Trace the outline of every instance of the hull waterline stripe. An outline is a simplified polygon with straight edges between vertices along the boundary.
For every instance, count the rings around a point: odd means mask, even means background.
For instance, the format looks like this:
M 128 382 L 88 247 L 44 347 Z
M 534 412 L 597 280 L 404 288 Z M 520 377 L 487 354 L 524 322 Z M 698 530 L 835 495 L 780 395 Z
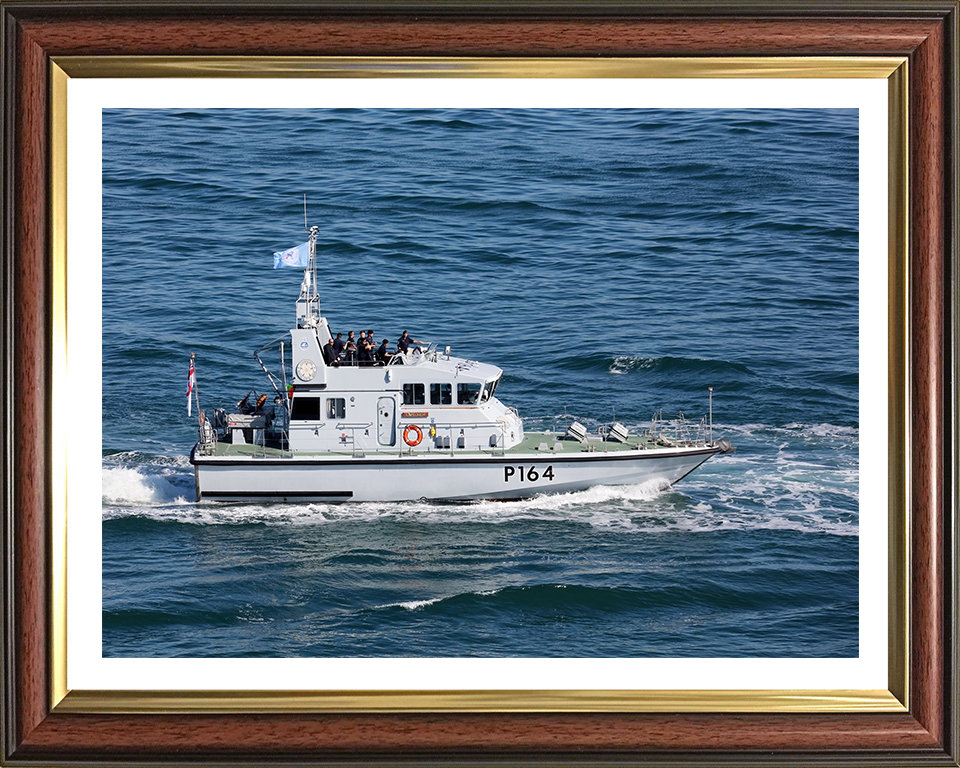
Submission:
M 584 463 L 603 461 L 639 461 L 701 455 L 710 456 L 721 453 L 720 449 L 705 449 L 680 453 L 644 455 L 644 451 L 595 454 L 549 454 L 545 451 L 542 455 L 520 454 L 479 458 L 456 457 L 418 458 L 405 456 L 390 458 L 369 458 L 362 457 L 338 459 L 306 459 L 293 457 L 284 459 L 244 459 L 231 457 L 198 459 L 191 455 L 191 463 L 200 466 L 273 466 L 294 467 L 301 466 L 320 467 L 343 466 L 398 466 L 421 465 L 427 466 L 472 464 L 484 466 L 493 466 L 506 464 L 555 462 Z
M 353 491 L 206 491 L 202 493 L 202 497 L 211 499 L 228 498 L 353 498 Z

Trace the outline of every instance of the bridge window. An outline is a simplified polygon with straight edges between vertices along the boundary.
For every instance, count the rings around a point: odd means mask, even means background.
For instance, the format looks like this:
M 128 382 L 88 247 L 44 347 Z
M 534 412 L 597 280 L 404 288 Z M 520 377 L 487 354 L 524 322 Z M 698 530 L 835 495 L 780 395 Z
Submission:
M 482 385 L 478 383 L 458 383 L 458 404 L 476 404 L 480 395 Z
M 298 396 L 293 399 L 291 415 L 290 417 L 291 421 L 318 421 L 320 418 L 320 397 L 310 397 Z
M 452 403 L 452 385 L 449 383 L 431 383 L 430 388 L 430 402 L 434 405 L 448 405 Z
M 425 386 L 421 383 L 403 384 L 403 405 L 420 405 L 425 404 Z
M 327 418 L 332 419 L 341 419 L 345 418 L 345 398 L 327 398 L 326 405 Z

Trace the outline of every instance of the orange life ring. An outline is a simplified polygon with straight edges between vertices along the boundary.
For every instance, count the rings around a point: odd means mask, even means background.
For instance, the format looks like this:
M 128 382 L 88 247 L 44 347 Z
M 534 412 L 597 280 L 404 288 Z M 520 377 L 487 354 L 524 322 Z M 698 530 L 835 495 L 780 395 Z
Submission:
M 403 438 L 407 445 L 413 447 L 418 445 L 422 442 L 423 436 L 422 430 L 417 425 L 411 424 L 404 429 Z M 414 439 L 411 439 L 410 434 L 415 433 Z

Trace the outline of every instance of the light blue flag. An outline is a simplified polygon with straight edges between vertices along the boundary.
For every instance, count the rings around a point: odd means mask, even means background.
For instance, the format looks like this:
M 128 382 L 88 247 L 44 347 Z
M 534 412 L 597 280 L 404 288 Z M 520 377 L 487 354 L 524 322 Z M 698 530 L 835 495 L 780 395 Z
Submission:
M 278 269 L 282 267 L 307 268 L 309 265 L 309 241 L 288 250 L 274 253 L 274 268 Z

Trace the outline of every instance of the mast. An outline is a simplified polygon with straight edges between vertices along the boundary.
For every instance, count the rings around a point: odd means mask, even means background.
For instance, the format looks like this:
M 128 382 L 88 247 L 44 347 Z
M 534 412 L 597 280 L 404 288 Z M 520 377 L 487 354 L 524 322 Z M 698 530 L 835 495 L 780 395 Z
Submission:
M 298 323 L 303 327 L 316 327 L 320 319 L 320 300 L 317 282 L 316 243 L 319 227 L 313 225 L 309 230 L 309 257 L 308 264 L 305 270 L 300 295 L 297 302 L 297 311 Z
M 319 227 L 314 226 L 310 228 L 309 239 L 309 264 L 308 268 L 311 274 L 311 287 L 312 293 L 309 298 L 310 304 L 316 308 L 316 316 L 319 320 L 319 293 L 317 283 L 316 244 Z

